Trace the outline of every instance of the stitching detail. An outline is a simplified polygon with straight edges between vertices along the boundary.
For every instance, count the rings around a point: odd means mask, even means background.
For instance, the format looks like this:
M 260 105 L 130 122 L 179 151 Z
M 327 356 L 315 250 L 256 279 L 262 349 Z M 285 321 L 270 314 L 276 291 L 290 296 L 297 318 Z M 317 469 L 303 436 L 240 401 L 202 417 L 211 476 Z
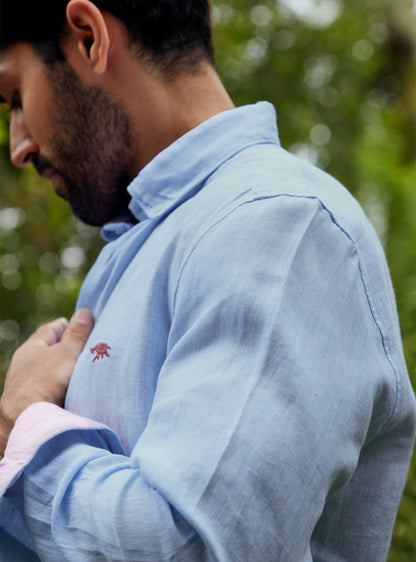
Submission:
M 343 233 L 350 243 L 357 260 L 358 268 L 364 291 L 368 304 L 370 313 L 373 319 L 376 328 L 380 336 L 385 357 L 391 368 L 394 376 L 395 384 L 395 390 L 394 403 L 392 407 L 390 415 L 380 430 L 381 431 L 389 425 L 393 418 L 397 408 L 399 389 L 399 380 L 397 370 L 394 365 L 390 348 L 380 324 L 376 304 L 370 296 L 370 292 L 368 288 L 368 281 L 364 272 L 356 244 L 361 238 L 364 228 L 363 228 L 355 243 L 350 235 L 337 221 L 334 216 L 330 211 L 323 203 L 319 197 L 312 195 L 296 195 L 288 193 L 281 193 L 268 196 L 257 196 L 252 187 L 253 198 L 240 203 L 218 219 L 205 231 L 200 236 L 193 245 L 183 263 L 178 275 L 174 294 L 172 311 L 175 315 L 177 293 L 179 289 L 179 284 L 184 270 L 190 259 L 200 243 L 212 230 L 243 206 L 260 201 L 268 199 L 274 199 L 282 197 L 288 197 L 296 199 L 305 199 L 314 200 L 318 202 L 323 210 L 327 213 L 332 223 Z

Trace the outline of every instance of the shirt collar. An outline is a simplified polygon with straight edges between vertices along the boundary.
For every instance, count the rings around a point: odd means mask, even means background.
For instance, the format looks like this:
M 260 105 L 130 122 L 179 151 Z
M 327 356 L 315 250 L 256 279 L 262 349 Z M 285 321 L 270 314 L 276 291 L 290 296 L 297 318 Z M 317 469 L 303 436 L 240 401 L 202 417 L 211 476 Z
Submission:
M 156 219 L 164 215 L 198 191 L 206 179 L 221 165 L 241 150 L 255 144 L 270 143 L 279 144 L 275 110 L 269 102 L 259 102 L 253 105 L 249 105 L 226 111 L 216 115 L 189 131 L 161 152 L 150 162 L 140 172 L 127 188 L 132 198 L 128 208 L 138 222 L 148 218 Z M 102 229 L 102 235 L 106 240 L 113 239 L 130 228 L 131 224 L 125 224 L 125 231 L 117 220 L 117 233 L 113 232 L 115 223 L 109 223 Z

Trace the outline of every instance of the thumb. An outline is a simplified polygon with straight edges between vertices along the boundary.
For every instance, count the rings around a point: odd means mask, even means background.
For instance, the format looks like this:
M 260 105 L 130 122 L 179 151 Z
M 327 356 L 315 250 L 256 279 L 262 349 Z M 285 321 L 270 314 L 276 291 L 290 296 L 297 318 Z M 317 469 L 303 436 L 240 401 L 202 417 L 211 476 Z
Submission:
M 64 333 L 61 341 L 67 346 L 71 347 L 71 350 L 79 354 L 82 350 L 92 329 L 94 321 L 92 314 L 89 310 L 84 308 L 75 312 L 70 321 L 67 328 Z

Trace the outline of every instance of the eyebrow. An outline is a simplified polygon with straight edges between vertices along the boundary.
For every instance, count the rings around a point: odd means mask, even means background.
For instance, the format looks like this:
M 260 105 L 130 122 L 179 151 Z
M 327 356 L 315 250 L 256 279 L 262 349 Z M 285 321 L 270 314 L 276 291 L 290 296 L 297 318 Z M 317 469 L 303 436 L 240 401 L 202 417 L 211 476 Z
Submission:
M 7 73 L 3 71 L 0 71 L 0 81 L 4 79 L 7 75 Z M 0 104 L 2 104 L 6 103 L 5 99 L 0 95 Z

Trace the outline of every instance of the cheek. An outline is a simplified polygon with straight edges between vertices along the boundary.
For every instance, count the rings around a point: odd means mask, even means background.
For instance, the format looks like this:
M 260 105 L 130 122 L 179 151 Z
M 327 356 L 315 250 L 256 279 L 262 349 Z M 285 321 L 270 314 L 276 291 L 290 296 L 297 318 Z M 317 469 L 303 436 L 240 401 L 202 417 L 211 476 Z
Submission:
M 49 110 L 51 99 L 51 94 L 47 84 L 47 80 L 43 73 L 39 70 L 34 69 L 26 79 L 26 83 L 22 89 L 25 93 L 22 102 L 26 125 L 30 133 L 39 146 L 42 154 L 52 143 L 50 128 L 51 128 Z

